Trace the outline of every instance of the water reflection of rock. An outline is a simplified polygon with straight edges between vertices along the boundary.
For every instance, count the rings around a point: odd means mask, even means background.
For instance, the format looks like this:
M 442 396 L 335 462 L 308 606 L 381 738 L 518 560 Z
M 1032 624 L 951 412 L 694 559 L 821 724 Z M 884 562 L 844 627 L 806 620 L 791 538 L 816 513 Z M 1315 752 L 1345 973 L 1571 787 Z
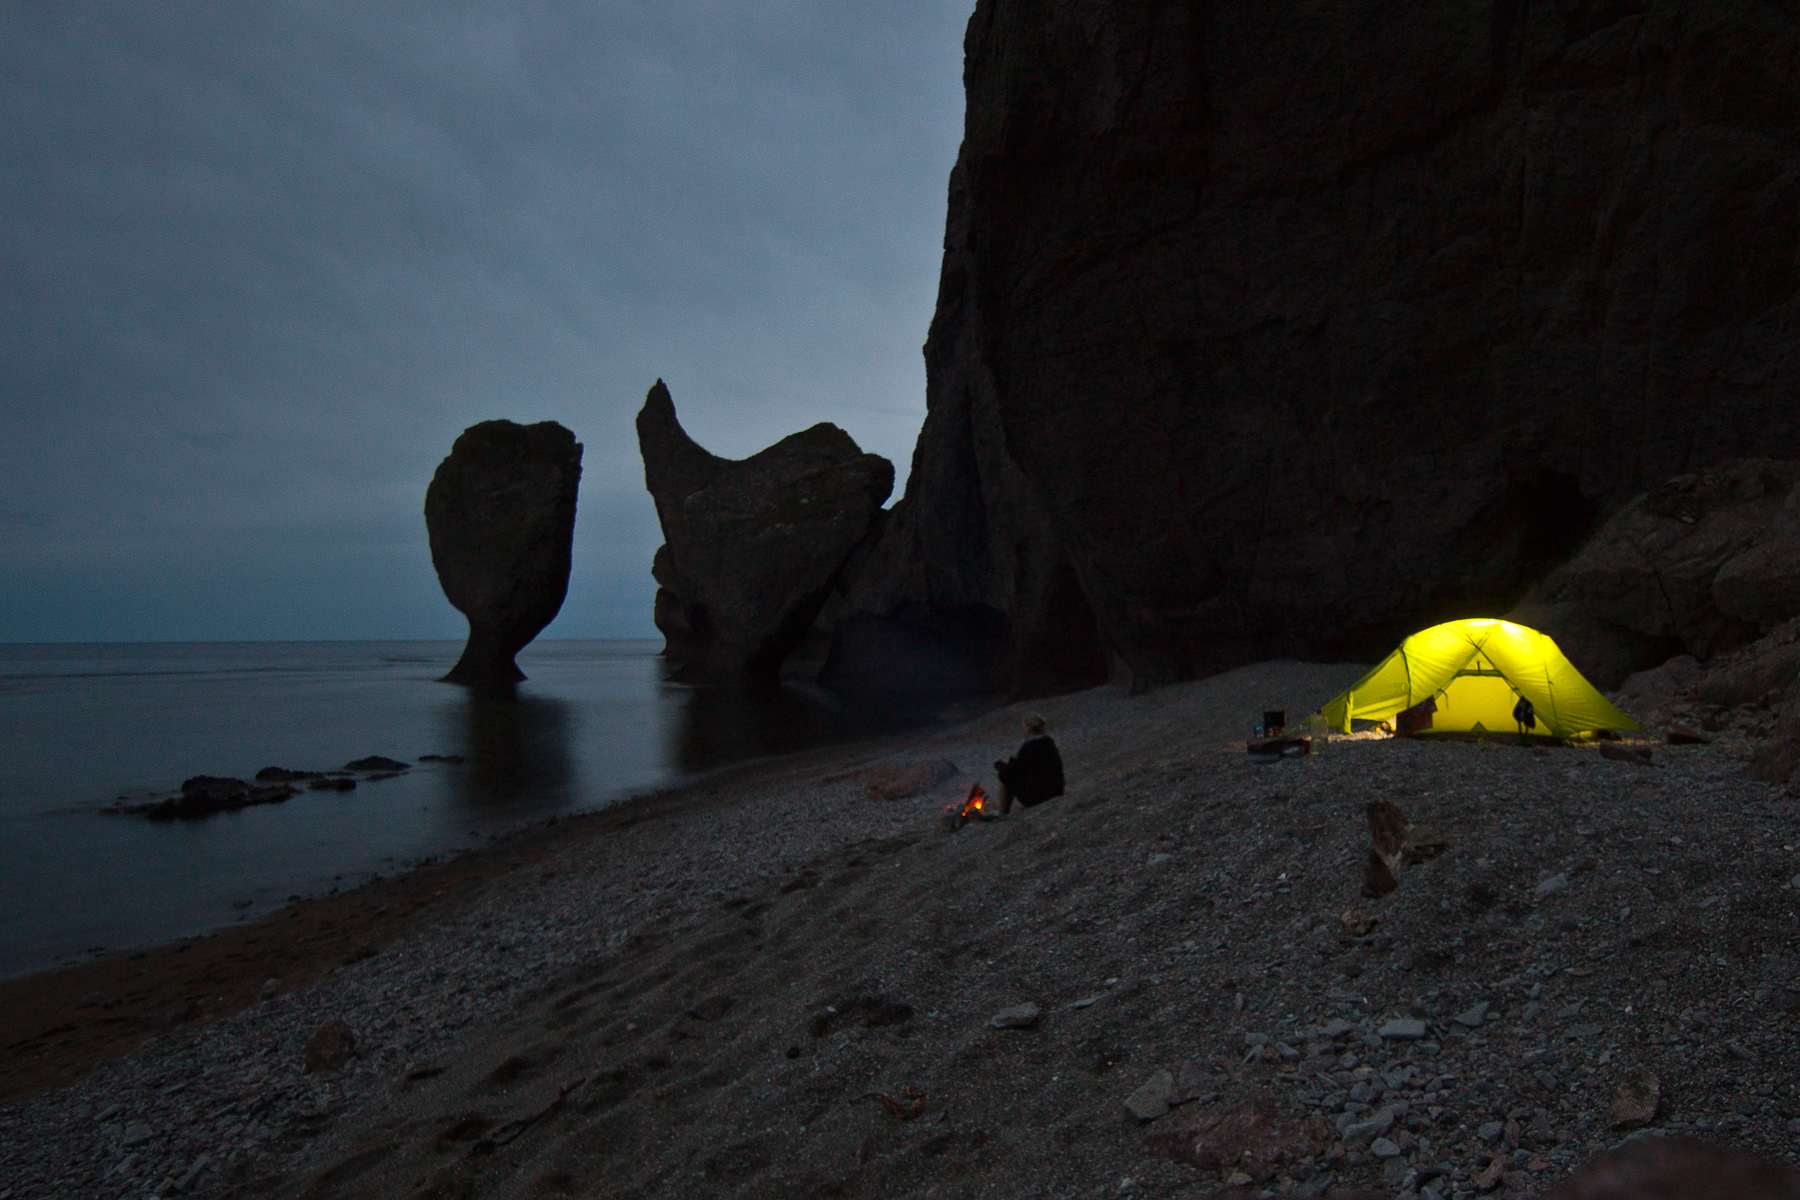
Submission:
M 486 808 L 524 803 L 534 807 L 560 807 L 577 791 L 577 780 L 571 748 L 574 717 L 570 703 L 545 697 L 471 691 L 463 707 L 465 770 L 456 774 L 461 783 L 459 799 L 475 807 Z
M 768 689 L 701 686 L 685 690 L 675 727 L 672 766 L 684 773 L 703 771 L 741 761 L 798 751 L 816 746 L 891 733 L 965 715 L 997 702 L 986 697 L 928 697 L 912 696 L 845 699 L 819 689 L 786 685 Z

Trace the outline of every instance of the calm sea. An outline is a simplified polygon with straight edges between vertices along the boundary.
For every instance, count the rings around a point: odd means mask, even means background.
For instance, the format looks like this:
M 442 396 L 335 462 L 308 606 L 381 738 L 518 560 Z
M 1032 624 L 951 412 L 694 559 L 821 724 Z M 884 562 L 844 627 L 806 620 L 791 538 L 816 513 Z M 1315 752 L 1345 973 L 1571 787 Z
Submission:
M 654 642 L 537 642 L 518 657 L 529 679 L 512 699 L 481 698 L 439 681 L 462 649 L 450 642 L 0 645 L 0 977 L 27 973 L 108 950 L 168 940 L 257 916 L 296 897 L 351 886 L 536 819 L 589 809 L 732 762 L 878 733 L 918 721 L 913 713 L 848 711 L 824 694 L 797 690 L 758 700 L 664 683 Z M 407 774 L 342 793 L 305 791 L 284 803 L 166 824 L 99 811 L 119 798 L 156 799 L 197 773 L 248 778 L 265 765 L 322 771 L 374 753 L 418 764 Z M 426 754 L 463 756 L 464 764 L 417 763 Z

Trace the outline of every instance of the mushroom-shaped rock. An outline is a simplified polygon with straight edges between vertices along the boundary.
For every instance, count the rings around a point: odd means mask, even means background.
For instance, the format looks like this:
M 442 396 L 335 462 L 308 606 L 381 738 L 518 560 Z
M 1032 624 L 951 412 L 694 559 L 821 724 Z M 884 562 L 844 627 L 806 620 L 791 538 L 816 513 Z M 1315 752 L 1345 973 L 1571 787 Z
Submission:
M 433 563 L 447 598 L 469 621 L 470 633 L 462 658 L 444 680 L 478 686 L 509 685 L 524 678 L 513 657 L 557 615 L 567 591 L 582 452 L 571 431 L 552 421 L 526 425 L 495 419 L 466 428 L 438 468 L 426 493 L 425 512 Z
M 659 586 L 653 615 L 666 640 L 665 655 L 677 665 L 676 677 L 689 682 L 759 683 L 775 679 L 783 659 L 800 644 L 833 589 L 881 528 L 882 506 L 893 487 L 894 469 L 885 458 L 864 452 L 839 428 L 826 422 L 789 436 L 745 460 L 723 460 L 700 447 L 681 429 L 668 388 L 657 380 L 636 420 L 647 485 L 656 506 L 665 540 L 654 559 L 653 574 Z

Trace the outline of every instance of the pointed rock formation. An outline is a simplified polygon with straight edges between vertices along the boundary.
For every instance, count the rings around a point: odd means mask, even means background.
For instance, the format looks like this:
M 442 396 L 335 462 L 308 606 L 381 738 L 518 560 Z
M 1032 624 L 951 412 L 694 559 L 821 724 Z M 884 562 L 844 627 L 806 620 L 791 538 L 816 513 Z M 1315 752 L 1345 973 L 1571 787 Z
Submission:
M 668 388 L 658 379 L 636 417 L 646 480 L 666 538 L 652 565 L 658 585 L 654 621 L 666 637 L 665 655 L 678 665 L 677 677 L 688 682 L 764 683 L 776 678 L 783 660 L 802 641 L 831 592 L 882 525 L 883 504 L 893 489 L 893 466 L 880 456 L 863 453 L 846 433 L 830 423 L 817 424 L 739 462 L 720 458 L 699 447 L 680 426 Z
M 513 657 L 555 617 L 566 595 L 583 448 L 569 430 L 552 421 L 525 425 L 497 419 L 466 428 L 437 470 L 426 494 L 425 511 L 433 562 L 448 600 L 469 619 L 470 633 L 462 658 L 444 680 L 477 686 L 507 686 L 524 678 Z

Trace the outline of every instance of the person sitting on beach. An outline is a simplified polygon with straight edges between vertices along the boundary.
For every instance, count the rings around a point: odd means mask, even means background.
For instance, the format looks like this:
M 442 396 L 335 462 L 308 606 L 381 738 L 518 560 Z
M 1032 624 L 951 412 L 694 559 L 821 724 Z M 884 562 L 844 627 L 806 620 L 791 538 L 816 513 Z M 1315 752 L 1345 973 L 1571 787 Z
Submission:
M 1000 815 L 1007 815 L 1015 799 L 1024 807 L 1030 807 L 1064 794 L 1064 777 L 1062 761 L 1056 743 L 1046 734 L 1047 720 L 1040 714 L 1032 713 L 1023 720 L 1027 739 L 1014 757 L 995 762 L 994 767 L 1001 784 Z

